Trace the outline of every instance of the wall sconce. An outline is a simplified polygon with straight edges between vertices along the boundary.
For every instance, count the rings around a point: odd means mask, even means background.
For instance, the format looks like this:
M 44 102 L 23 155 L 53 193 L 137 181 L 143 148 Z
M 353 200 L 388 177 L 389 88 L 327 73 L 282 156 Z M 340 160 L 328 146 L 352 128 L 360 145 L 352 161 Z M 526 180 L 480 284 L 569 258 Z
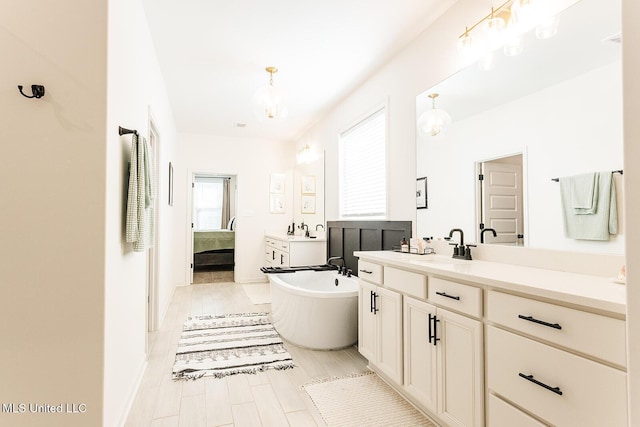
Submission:
M 298 151 L 296 156 L 296 160 L 298 164 L 309 164 L 315 162 L 318 158 L 318 154 L 310 145 L 306 144 Z
M 493 56 L 496 49 L 502 47 L 506 56 L 514 56 L 520 54 L 523 50 L 520 36 L 535 27 L 537 39 L 544 39 L 550 38 L 557 34 L 559 22 L 558 14 L 560 10 L 558 4 L 552 0 L 508 0 L 496 8 L 491 8 L 491 13 L 481 19 L 470 27 L 465 27 L 465 32 L 459 36 L 458 48 L 466 65 L 478 60 L 481 69 L 488 70 L 493 68 Z

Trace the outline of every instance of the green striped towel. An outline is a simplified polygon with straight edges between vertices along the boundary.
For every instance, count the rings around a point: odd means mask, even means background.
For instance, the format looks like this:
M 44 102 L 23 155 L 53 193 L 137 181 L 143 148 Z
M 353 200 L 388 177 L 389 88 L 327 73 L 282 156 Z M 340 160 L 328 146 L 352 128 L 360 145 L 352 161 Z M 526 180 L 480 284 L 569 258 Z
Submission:
M 126 241 L 132 243 L 134 251 L 140 252 L 154 245 L 154 202 L 156 195 L 156 188 L 154 180 L 154 169 L 153 156 L 150 155 L 150 151 L 145 138 L 133 134 L 132 141 L 127 204 L 126 229 Z

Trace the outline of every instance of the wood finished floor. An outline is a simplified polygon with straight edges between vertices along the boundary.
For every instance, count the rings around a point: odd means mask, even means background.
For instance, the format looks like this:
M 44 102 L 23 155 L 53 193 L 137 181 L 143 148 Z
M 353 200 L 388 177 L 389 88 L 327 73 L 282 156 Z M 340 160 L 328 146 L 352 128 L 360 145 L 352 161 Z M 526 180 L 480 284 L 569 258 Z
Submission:
M 325 425 L 310 399 L 299 387 L 304 384 L 319 379 L 367 371 L 366 361 L 354 347 L 338 351 L 313 351 L 300 348 L 285 342 L 286 347 L 297 366 L 285 371 L 269 371 L 252 375 L 235 375 L 220 379 L 208 377 L 193 381 L 173 381 L 170 376 L 184 319 L 189 315 L 218 314 L 270 311 L 270 304 L 255 305 L 250 302 L 241 285 L 230 282 L 200 284 L 177 288 L 161 328 L 150 335 L 150 351 L 147 368 L 125 425 L 135 427 L 145 426 L 162 427 L 169 426 L 192 427 L 204 426 L 267 427 L 296 426 L 321 426 Z

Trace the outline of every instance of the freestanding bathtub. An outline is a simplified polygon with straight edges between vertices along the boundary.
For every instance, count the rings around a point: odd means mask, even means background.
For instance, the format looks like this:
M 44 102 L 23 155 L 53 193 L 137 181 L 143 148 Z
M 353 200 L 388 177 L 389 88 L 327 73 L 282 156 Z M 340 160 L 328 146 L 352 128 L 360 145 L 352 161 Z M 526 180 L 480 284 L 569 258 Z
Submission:
M 274 327 L 284 339 L 299 346 L 312 349 L 327 350 L 344 348 L 355 344 L 357 340 L 358 294 L 358 285 L 357 278 L 339 275 L 336 271 L 298 271 L 294 273 L 269 274 L 272 318 Z

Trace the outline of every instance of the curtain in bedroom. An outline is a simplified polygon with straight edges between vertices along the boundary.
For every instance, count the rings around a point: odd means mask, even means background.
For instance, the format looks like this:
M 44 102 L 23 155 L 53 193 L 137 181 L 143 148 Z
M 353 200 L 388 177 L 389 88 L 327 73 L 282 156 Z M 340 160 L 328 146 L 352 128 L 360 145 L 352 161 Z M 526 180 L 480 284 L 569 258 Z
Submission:
M 230 219 L 230 178 L 223 178 L 222 196 L 222 200 L 221 223 L 221 229 L 226 229 Z

